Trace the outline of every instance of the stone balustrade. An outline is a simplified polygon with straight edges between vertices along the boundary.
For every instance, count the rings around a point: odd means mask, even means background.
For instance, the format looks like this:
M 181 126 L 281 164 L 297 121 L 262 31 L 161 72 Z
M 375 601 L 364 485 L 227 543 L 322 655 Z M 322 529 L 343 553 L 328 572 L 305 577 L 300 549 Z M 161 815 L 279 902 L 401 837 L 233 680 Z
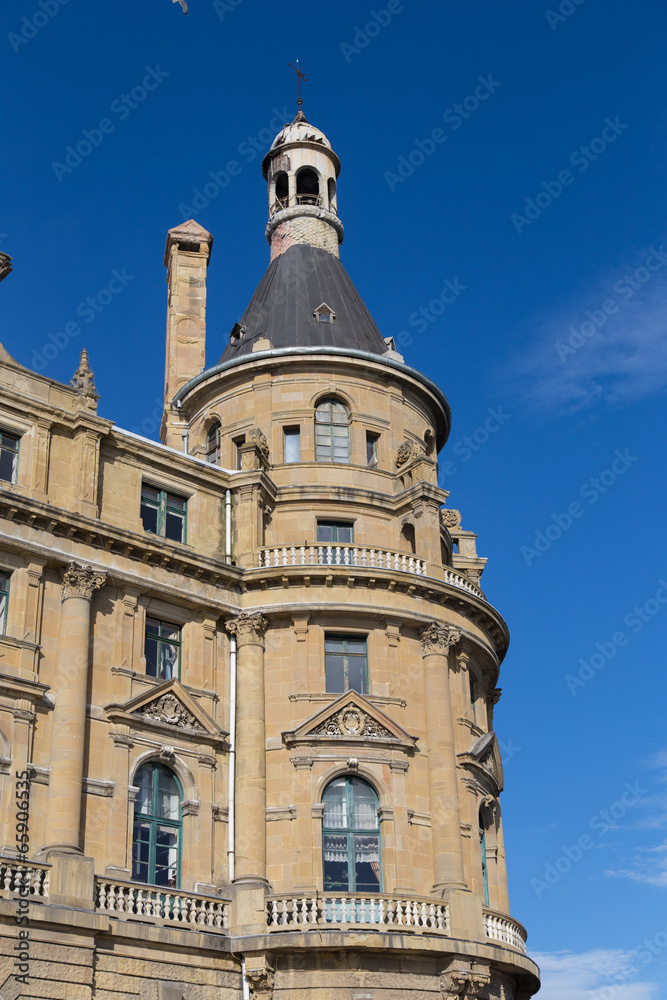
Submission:
M 158 888 L 131 883 L 111 882 L 97 877 L 96 884 L 95 903 L 96 909 L 117 915 L 152 917 L 214 932 L 225 933 L 229 924 L 229 905 L 228 901 L 172 889 L 162 890 Z
M 426 562 L 413 555 L 385 549 L 371 548 L 349 544 L 342 545 L 282 546 L 260 549 L 259 558 L 259 567 L 310 566 L 322 565 L 327 566 L 354 567 L 392 570 L 426 576 Z
M 487 910 L 484 914 L 484 930 L 487 938 L 501 942 L 514 948 L 526 955 L 526 948 L 527 934 L 523 926 L 516 921 L 506 916 Z
M 479 598 L 484 599 L 483 591 L 474 584 L 466 577 L 459 573 L 449 568 L 445 567 L 444 571 L 445 577 L 445 583 L 467 592 Z
M 447 935 L 449 931 L 449 917 L 447 905 L 432 899 L 423 898 L 399 899 L 377 895 L 349 894 L 345 896 L 319 894 L 314 896 L 292 897 L 270 896 L 267 902 L 267 923 L 270 930 L 279 930 L 284 927 L 338 925 L 344 928 L 365 926 L 398 928 L 406 932 L 418 932 L 426 930 Z
M 49 880 L 50 866 L 42 865 L 32 862 L 21 863 L 11 860 L 3 860 L 0 864 L 0 895 L 5 896 L 18 893 L 28 887 L 28 896 L 47 898 L 49 894 Z

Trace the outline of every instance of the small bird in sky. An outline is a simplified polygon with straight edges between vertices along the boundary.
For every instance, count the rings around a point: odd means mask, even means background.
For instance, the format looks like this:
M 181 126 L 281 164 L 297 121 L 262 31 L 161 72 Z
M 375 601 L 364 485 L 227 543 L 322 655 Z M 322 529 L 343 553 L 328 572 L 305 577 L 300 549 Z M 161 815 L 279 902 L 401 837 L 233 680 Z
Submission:
M 188 11 L 188 9 L 187 0 L 172 0 L 172 2 L 179 2 L 185 14 L 187 15 Z

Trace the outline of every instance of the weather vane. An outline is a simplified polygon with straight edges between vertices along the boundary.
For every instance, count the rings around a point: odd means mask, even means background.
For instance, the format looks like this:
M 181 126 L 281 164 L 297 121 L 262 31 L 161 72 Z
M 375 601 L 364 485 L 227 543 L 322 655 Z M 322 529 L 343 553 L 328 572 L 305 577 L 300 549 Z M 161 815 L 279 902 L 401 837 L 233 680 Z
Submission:
M 288 64 L 291 68 L 295 70 L 297 76 L 298 98 L 297 103 L 300 112 L 302 109 L 302 102 L 300 90 L 300 80 L 302 79 L 308 83 L 308 78 L 300 71 L 299 66 L 299 61 L 300 60 L 296 59 L 296 66 L 291 65 L 293 64 Z

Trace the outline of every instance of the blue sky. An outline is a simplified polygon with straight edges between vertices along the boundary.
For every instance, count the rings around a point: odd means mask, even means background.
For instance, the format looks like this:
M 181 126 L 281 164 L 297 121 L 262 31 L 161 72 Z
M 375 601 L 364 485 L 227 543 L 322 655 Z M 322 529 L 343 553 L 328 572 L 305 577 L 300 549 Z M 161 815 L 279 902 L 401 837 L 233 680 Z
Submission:
M 339 0 L 335 5 L 243 0 L 190 0 L 189 16 L 167 0 L 85 4 L 80 0 L 20 0 L 2 7 L 3 82 L 0 248 L 13 256 L 15 271 L 2 285 L 1 342 L 21 362 L 66 382 L 86 345 L 101 393 L 100 414 L 154 437 L 163 383 L 165 303 L 164 239 L 210 182 L 194 215 L 216 238 L 209 272 L 208 361 L 214 363 L 267 265 L 266 196 L 259 165 L 276 123 L 295 114 L 294 77 L 287 64 L 299 56 L 306 76 L 304 111 L 327 134 L 342 161 L 338 206 L 346 229 L 342 258 L 385 336 L 399 335 L 406 361 L 440 382 L 455 415 L 452 437 L 441 457 L 441 480 L 490 563 L 483 579 L 488 597 L 506 617 L 514 639 L 503 671 L 496 729 L 506 749 L 504 808 L 512 913 L 529 927 L 531 949 L 544 963 L 546 1000 L 661 1000 L 667 992 L 667 749 L 663 652 L 667 611 L 664 507 L 667 266 L 667 175 L 664 61 L 667 21 L 665 0 L 498 4 Z M 91 148 L 79 163 L 66 150 L 84 140 Z M 488 432 L 489 409 L 502 415 Z

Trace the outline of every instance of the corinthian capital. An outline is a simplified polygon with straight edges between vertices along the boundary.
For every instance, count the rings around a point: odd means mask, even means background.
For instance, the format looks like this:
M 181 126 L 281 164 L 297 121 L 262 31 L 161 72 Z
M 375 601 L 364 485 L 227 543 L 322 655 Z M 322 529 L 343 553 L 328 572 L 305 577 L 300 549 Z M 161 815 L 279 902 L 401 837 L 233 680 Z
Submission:
M 239 645 L 250 644 L 250 643 L 264 645 L 264 635 L 268 625 L 268 620 L 259 613 L 252 614 L 242 613 L 239 616 L 226 622 L 225 627 L 229 633 L 236 636 Z
M 89 566 L 82 566 L 74 562 L 70 562 L 63 571 L 62 582 L 62 601 L 70 597 L 80 597 L 91 600 L 93 592 L 104 585 L 106 578 L 106 573 L 98 571 Z
M 461 639 L 461 630 L 452 626 L 433 622 L 421 630 L 422 656 L 434 653 L 446 655 L 451 647 Z

